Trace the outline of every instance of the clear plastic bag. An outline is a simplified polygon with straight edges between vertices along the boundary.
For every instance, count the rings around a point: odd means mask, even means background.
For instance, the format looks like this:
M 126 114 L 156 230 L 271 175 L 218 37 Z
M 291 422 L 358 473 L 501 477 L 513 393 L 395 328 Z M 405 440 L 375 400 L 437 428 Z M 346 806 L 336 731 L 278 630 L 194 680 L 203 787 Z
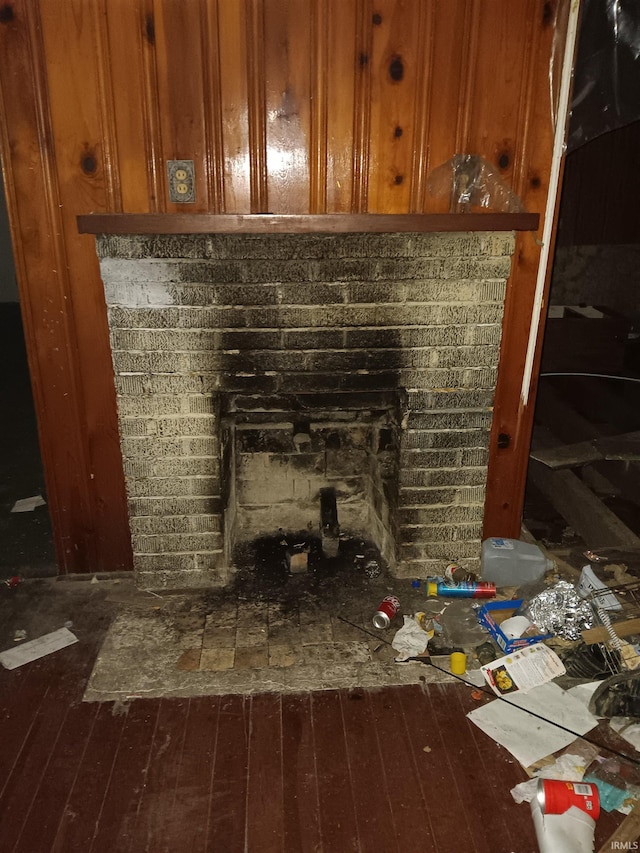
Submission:
M 476 207 L 500 212 L 517 213 L 526 211 L 520 199 L 503 180 L 490 162 L 477 155 L 467 154 L 458 154 L 434 169 L 427 178 L 427 187 L 433 196 L 450 198 L 450 212 L 470 212 Z
M 605 132 L 624 126 L 640 118 L 640 3 L 636 0 L 583 0 L 583 5 L 575 72 L 567 148 L 572 150 Z

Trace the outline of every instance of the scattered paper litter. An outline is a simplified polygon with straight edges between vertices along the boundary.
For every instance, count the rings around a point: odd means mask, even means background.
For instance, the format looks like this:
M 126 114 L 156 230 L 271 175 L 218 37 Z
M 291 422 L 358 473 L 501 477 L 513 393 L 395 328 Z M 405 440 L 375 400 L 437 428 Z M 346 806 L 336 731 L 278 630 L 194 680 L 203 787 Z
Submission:
M 47 504 L 41 495 L 36 495 L 31 497 L 18 500 L 14 504 L 11 510 L 12 513 L 27 512 L 33 511 L 37 507 Z
M 398 653 L 395 659 L 398 662 L 403 662 L 414 656 L 422 655 L 426 651 L 429 637 L 417 621 L 412 617 L 404 615 L 404 624 L 396 633 L 392 642 L 392 646 Z
M 597 720 L 582 703 L 553 683 L 548 683 L 535 688 L 526 694 L 516 693 L 488 703 L 468 713 L 469 719 L 494 740 L 508 750 L 523 766 L 527 767 L 572 743 L 576 737 L 585 734 L 596 726 Z M 521 709 L 529 710 L 539 716 L 535 717 Z M 558 728 L 554 722 L 570 731 Z
M 517 691 L 525 693 L 565 673 L 565 667 L 556 653 L 544 643 L 540 642 L 534 645 L 522 648 L 481 667 L 487 681 L 497 695 L 513 694 Z
M 588 708 L 591 699 L 595 690 L 599 687 L 602 682 L 599 680 L 574 686 L 567 691 L 570 695 L 582 703 L 586 707 Z
M 7 669 L 11 670 L 78 642 L 78 638 L 65 627 L 0 653 L 0 663 Z

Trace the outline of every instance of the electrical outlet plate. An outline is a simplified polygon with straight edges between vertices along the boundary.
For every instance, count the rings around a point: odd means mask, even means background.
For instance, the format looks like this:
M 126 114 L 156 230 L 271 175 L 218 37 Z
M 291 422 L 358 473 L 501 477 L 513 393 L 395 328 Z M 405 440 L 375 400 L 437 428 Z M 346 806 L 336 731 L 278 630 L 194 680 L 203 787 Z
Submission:
M 195 202 L 195 172 L 193 160 L 167 160 L 167 166 L 169 197 L 171 202 L 178 203 L 190 203 Z

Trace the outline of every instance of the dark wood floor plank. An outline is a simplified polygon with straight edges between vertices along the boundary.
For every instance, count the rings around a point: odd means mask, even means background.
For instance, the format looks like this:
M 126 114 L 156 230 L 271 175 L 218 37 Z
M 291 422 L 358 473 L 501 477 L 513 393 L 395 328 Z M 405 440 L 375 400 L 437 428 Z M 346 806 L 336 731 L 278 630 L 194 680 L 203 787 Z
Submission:
M 31 803 L 30 808 L 25 809 L 25 823 L 16 848 L 34 853 L 38 851 L 49 853 L 52 849 L 60 821 L 60 817 L 64 810 L 87 748 L 90 736 L 96 722 L 98 707 L 80 703 L 70 708 L 51 754 L 40 785 Z
M 434 685 L 426 685 L 424 689 L 417 686 L 399 688 L 398 693 L 403 711 L 404 722 L 411 746 L 414 762 L 432 820 L 432 825 L 437 853 L 447 853 L 452 850 L 463 850 L 467 853 L 479 853 L 469 825 L 457 781 L 450 768 L 447 757 L 447 737 L 455 736 L 453 726 L 445 733 L 440 732 L 433 717 L 429 700 L 424 691 L 429 691 Z
M 528 778 L 524 770 L 505 748 L 499 745 L 465 717 L 467 733 L 476 749 L 477 757 L 472 766 L 474 774 L 484 775 L 485 783 L 485 790 L 492 793 L 496 820 L 499 815 L 508 828 L 509 836 L 514 844 L 525 853 L 535 853 L 538 849 L 534 828 L 528 804 L 518 806 L 510 795 L 511 788 Z M 462 690 L 457 693 L 457 701 L 465 715 L 486 701 L 477 702 L 472 699 L 469 691 Z
M 344 757 L 347 748 L 341 712 L 339 691 L 327 691 L 312 694 L 312 716 L 316 750 L 316 763 L 320 809 L 321 828 L 324 853 L 350 853 L 361 850 L 359 842 L 357 821 L 350 775 Z
M 88 850 L 92 844 L 110 778 L 114 760 L 117 754 L 125 720 L 124 714 L 114 713 L 114 704 L 110 703 L 86 706 L 97 710 L 96 718 L 77 774 L 60 817 L 53 845 L 47 849 L 54 853 L 65 853 L 70 850 Z
M 413 849 L 427 851 L 435 850 L 435 845 L 430 816 L 422 792 L 421 781 L 418 777 L 407 732 L 402 723 L 402 710 L 396 690 L 381 690 L 368 693 L 368 698 L 379 747 L 383 760 L 383 770 L 387 788 L 391 793 L 392 817 L 399 848 L 405 851 Z
M 319 853 L 323 850 L 319 816 L 318 783 L 316 769 L 315 747 L 310 694 L 282 696 L 282 729 L 284 808 L 284 853 Z
M 382 757 L 376 734 L 375 725 L 366 692 L 361 689 L 340 692 L 342 714 L 347 746 L 346 758 L 351 776 L 361 849 L 365 853 L 374 853 L 381 849 L 394 853 L 401 853 L 397 842 L 389 791 L 387 787 Z
M 447 761 L 460 795 L 458 810 L 464 810 L 464 816 L 480 853 L 509 853 L 526 845 L 532 826 L 527 827 L 527 834 L 524 839 L 520 831 L 511 834 L 512 826 L 509 817 L 514 817 L 513 809 L 515 804 L 509 792 L 510 788 L 504 786 L 506 757 L 501 751 L 496 751 L 493 762 L 489 766 L 485 765 L 478 751 L 474 738 L 460 702 L 461 693 L 470 690 L 464 685 L 430 685 L 425 692 L 430 702 L 435 725 L 443 735 Z
M 17 840 L 30 805 L 41 783 L 70 707 L 78 695 L 78 674 L 86 653 L 92 653 L 78 644 L 62 650 L 48 658 L 42 672 L 42 677 L 50 686 L 45 707 L 36 716 L 24 740 L 21 752 L 0 798 L 0 851 L 12 850 Z
M 188 708 L 184 741 L 172 805 L 158 825 L 157 837 L 179 840 L 180 848 L 195 853 L 206 851 L 207 822 L 208 818 L 215 753 L 219 708 L 222 700 L 217 697 L 202 697 L 190 699 Z
M 247 822 L 246 845 L 247 853 L 282 853 L 284 846 L 284 808 L 283 785 L 281 696 L 274 694 L 252 695 L 249 737 L 249 763 L 247 799 Z
M 237 695 L 222 698 L 219 714 L 214 769 L 208 825 L 207 842 L 207 853 L 245 853 L 246 807 L 248 772 L 248 752 L 250 709 L 251 698 Z
M 46 705 L 50 684 L 47 678 L 42 676 L 42 661 L 38 661 L 22 670 L 1 673 L 7 693 L 0 702 L 2 709 L 0 717 L 0 728 L 2 747 L 0 751 L 0 797 L 1 797 L 15 767 L 20 758 L 25 742 L 32 727 L 39 714 L 43 712 Z
M 158 853 L 165 851 L 172 853 L 180 839 L 161 837 L 160 832 L 164 816 L 173 804 L 179 764 L 181 758 L 186 725 L 188 699 L 161 699 L 154 735 L 145 776 L 145 783 L 140 800 L 137 818 L 131 833 L 128 849 L 129 853 L 141 853 L 148 850 Z
M 144 788 L 148 764 L 160 707 L 159 700 L 135 699 L 127 709 L 116 753 L 108 776 L 104 798 L 99 811 L 95 816 L 96 824 L 95 834 L 87 853 L 107 853 L 126 850 L 136 822 L 141 795 Z

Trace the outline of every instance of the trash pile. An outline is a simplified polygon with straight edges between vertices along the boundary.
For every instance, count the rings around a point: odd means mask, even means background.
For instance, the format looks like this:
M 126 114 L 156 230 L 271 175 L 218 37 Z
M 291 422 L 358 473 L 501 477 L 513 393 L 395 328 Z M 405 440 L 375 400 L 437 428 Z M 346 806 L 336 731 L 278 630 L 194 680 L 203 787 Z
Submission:
M 440 577 L 412 583 L 426 593 L 423 611 L 403 615 L 400 602 L 395 595 L 386 596 L 373 615 L 373 626 L 381 630 L 396 629 L 391 641 L 397 664 L 421 663 L 446 671 L 471 686 L 475 700 L 484 702 L 468 714 L 469 719 L 516 758 L 531 778 L 511 792 L 516 803 L 529 802 L 541 853 L 580 853 L 593 850 L 595 825 L 601 809 L 627 814 L 626 821 L 640 821 L 640 757 L 634 750 L 640 750 L 640 579 L 615 586 L 606 585 L 589 563 L 572 579 L 561 578 L 555 566 L 536 545 L 510 539 L 492 538 L 483 543 L 480 579 L 453 562 Z M 606 724 L 614 738 L 605 745 L 588 737 L 588 733 Z M 617 834 L 610 839 L 612 850 L 629 836 L 624 820 Z M 590 564 L 601 561 L 586 551 Z M 610 746 L 614 742 L 625 745 L 618 750 Z

